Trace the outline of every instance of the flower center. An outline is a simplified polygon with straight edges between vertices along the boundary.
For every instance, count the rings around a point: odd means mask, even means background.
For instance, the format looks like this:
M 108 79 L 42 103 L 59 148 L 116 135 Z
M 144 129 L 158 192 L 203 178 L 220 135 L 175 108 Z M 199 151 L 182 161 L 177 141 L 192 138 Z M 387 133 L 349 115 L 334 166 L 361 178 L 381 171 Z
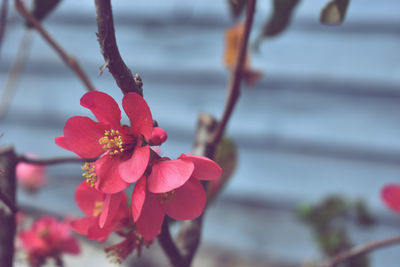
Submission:
M 49 236 L 50 232 L 50 229 L 46 227 L 47 228 L 41 229 L 43 230 L 38 231 L 38 235 L 42 238 L 44 239 Z
M 111 129 L 112 130 L 105 130 L 105 132 L 104 137 L 100 138 L 99 140 L 99 144 L 103 145 L 103 150 L 109 150 L 110 152 L 109 154 L 112 156 L 119 153 L 124 151 L 123 144 L 122 136 L 121 136 L 119 131 Z
M 161 196 L 161 204 L 169 203 L 172 200 L 176 197 L 176 192 L 177 191 L 173 190 L 165 193 L 160 194 Z
M 95 165 L 90 163 L 87 163 L 87 162 L 80 168 L 85 172 L 81 175 L 86 178 L 86 182 L 89 183 L 90 183 L 91 187 L 93 187 L 95 186 L 97 181 L 97 177 L 95 171 Z
M 97 201 L 94 203 L 93 216 L 96 217 L 102 212 L 103 208 L 104 202 L 100 201 Z

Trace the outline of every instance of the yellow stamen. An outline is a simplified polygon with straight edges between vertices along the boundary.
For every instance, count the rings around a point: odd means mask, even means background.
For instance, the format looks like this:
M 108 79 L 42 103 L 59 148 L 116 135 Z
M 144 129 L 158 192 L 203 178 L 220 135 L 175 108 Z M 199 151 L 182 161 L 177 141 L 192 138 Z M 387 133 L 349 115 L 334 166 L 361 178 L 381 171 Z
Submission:
M 91 187 L 93 187 L 95 186 L 97 181 L 97 177 L 95 171 L 95 165 L 90 163 L 85 162 L 87 163 L 83 164 L 85 165 L 81 167 L 83 171 L 86 171 L 81 175 L 86 178 L 86 182 L 89 183 L 90 183 Z
M 169 203 L 172 200 L 176 197 L 176 192 L 177 191 L 174 190 L 164 193 L 161 194 L 161 204 Z
M 97 217 L 102 211 L 104 202 L 100 201 L 96 201 L 94 204 L 93 215 L 95 217 Z
M 103 145 L 103 150 L 108 150 L 110 151 L 109 155 L 114 155 L 124 151 L 123 146 L 123 141 L 119 131 L 111 129 L 112 130 L 105 130 L 105 132 L 104 137 L 100 138 L 99 140 L 99 144 Z

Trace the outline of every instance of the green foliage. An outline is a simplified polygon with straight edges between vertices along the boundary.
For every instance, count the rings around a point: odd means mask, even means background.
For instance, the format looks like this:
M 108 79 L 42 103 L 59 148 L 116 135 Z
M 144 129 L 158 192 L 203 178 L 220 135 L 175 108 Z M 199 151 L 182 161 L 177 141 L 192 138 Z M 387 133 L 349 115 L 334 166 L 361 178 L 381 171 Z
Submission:
M 232 17 L 236 19 L 236 18 L 240 17 L 240 16 L 245 8 L 247 1 L 248 0 L 228 0 L 228 3 L 229 7 Z
M 236 168 L 238 160 L 238 154 L 236 145 L 233 140 L 225 136 L 221 141 L 217 148 L 215 160 L 221 167 L 223 172 L 221 176 L 218 181 L 213 181 L 208 184 L 208 193 L 209 201 L 212 201 L 223 189 L 232 176 Z
M 55 7 L 59 4 L 61 0 L 34 0 L 33 8 L 32 13 L 35 18 L 40 21 L 44 19 L 48 14 L 53 11 Z M 29 22 L 26 23 L 29 28 L 33 27 L 32 26 Z
M 258 49 L 259 46 L 262 40 L 267 37 L 271 37 L 276 36 L 283 32 L 287 27 L 289 25 L 292 14 L 295 8 L 300 1 L 301 0 L 273 0 L 273 11 L 271 15 L 265 24 L 260 34 L 255 42 L 254 46 Z
M 344 21 L 348 5 L 350 0 L 332 0 L 325 6 L 321 13 L 320 20 L 321 24 L 329 25 L 333 26 L 341 24 Z
M 303 204 L 298 209 L 298 217 L 310 226 L 313 232 L 316 242 L 323 253 L 327 256 L 332 256 L 349 249 L 353 246 L 353 244 L 348 234 L 347 228 L 349 219 L 353 219 L 358 226 L 369 226 L 373 224 L 375 220 L 368 210 L 365 204 L 361 199 L 354 202 L 346 200 L 345 198 L 338 196 L 329 196 L 316 205 L 311 205 Z M 360 256 L 338 266 L 341 267 L 368 267 L 369 264 L 367 256 Z

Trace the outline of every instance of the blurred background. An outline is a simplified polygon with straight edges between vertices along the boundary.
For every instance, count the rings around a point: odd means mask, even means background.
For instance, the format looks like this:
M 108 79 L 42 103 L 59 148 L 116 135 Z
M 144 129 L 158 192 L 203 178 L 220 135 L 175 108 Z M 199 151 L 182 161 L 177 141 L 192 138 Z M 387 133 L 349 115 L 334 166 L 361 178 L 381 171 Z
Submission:
M 263 78 L 252 88 L 244 88 L 226 133 L 237 146 L 238 159 L 235 173 L 223 192 L 213 203 L 206 215 L 202 246 L 193 266 L 298 266 L 323 258 L 323 252 L 315 241 L 315 232 L 310 225 L 299 219 L 299 213 L 304 216 L 326 196 L 339 195 L 351 204 L 362 199 L 376 220 L 372 227 L 360 227 L 347 216 L 344 224 L 349 238 L 355 245 L 400 234 L 400 217 L 386 209 L 380 198 L 380 191 L 384 184 L 400 182 L 400 30 L 400 1 L 351 1 L 344 24 L 336 28 L 319 24 L 320 12 L 327 0 L 303 1 L 298 4 L 287 31 L 275 38 L 268 38 L 261 43 L 259 52 L 252 52 L 252 67 L 263 72 Z M 155 0 L 139 1 L 120 0 L 113 3 L 117 41 L 122 57 L 134 73 L 139 73 L 144 83 L 144 96 L 160 126 L 167 131 L 169 138 L 161 148 L 164 155 L 174 157 L 191 150 L 199 110 L 221 117 L 225 99 L 228 74 L 223 62 L 225 30 L 234 24 L 226 1 L 199 0 L 195 1 L 174 0 L 170 1 Z M 79 105 L 79 99 L 86 92 L 83 84 L 34 30 L 26 35 L 23 20 L 11 5 L 0 57 L 0 86 L 4 89 L 21 42 L 25 37 L 26 62 L 7 111 L 0 120 L 1 144 L 13 144 L 18 153 L 33 152 L 42 157 L 73 155 L 55 145 L 54 137 L 62 135 L 65 121 L 73 115 L 89 115 L 88 111 Z M 104 63 L 95 34 L 97 30 L 93 1 L 78 1 L 64 0 L 43 23 L 50 33 L 71 55 L 75 56 L 97 89 L 112 95 L 119 103 L 123 96 L 107 70 L 100 77 L 99 69 Z M 82 179 L 79 163 L 48 167 L 48 185 L 35 195 L 18 191 L 18 203 L 32 214 L 49 213 L 61 216 L 81 214 L 74 201 L 74 190 Z M 66 266 L 110 266 L 98 244 L 86 242 L 82 258 L 67 257 Z M 371 266 L 398 267 L 399 246 L 374 252 L 370 257 Z M 259 0 L 251 40 L 257 36 L 271 11 L 271 1 Z M 154 258 L 155 245 L 137 262 L 137 266 L 162 266 L 167 264 L 165 258 Z

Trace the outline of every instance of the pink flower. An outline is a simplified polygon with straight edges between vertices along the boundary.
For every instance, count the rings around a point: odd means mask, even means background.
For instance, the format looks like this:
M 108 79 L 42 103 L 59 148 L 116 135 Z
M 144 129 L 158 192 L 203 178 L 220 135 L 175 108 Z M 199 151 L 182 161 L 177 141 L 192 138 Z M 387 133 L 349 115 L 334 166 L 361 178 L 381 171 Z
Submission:
M 35 165 L 21 162 L 17 164 L 16 171 L 16 176 L 19 183 L 23 188 L 29 192 L 35 192 L 40 188 L 44 186 L 46 178 L 46 171 L 45 166 Z M 36 157 L 36 155 L 32 154 L 27 154 L 32 157 Z
M 400 213 L 400 185 L 393 184 L 389 184 L 384 187 L 381 193 L 381 196 L 385 204 L 392 210 L 396 212 Z
M 143 174 L 148 164 L 150 152 L 149 141 L 152 136 L 153 130 L 153 122 L 151 113 L 147 104 L 143 98 L 137 94 L 133 93 L 128 93 L 123 97 L 122 106 L 130 120 L 131 126 L 121 125 L 121 112 L 118 105 L 113 98 L 103 92 L 93 91 L 85 94 L 81 99 L 81 105 L 91 110 L 99 122 L 96 122 L 87 117 L 76 116 L 69 119 L 66 123 L 64 129 L 64 135 L 56 138 L 56 144 L 63 148 L 71 151 L 83 158 L 95 158 L 102 155 L 95 163 L 91 165 L 86 174 L 92 176 L 90 181 L 98 189 L 105 193 L 113 193 L 120 192 L 139 179 Z
M 80 254 L 80 247 L 76 238 L 71 235 L 70 229 L 68 223 L 64 222 L 59 222 L 53 217 L 47 215 L 36 220 L 33 224 L 31 228 L 19 232 L 18 237 L 21 243 L 21 245 L 28 255 L 29 263 L 33 266 L 44 263 L 47 258 L 59 258 L 62 253 L 76 254 Z
M 123 192 L 112 194 L 105 194 L 97 190 L 84 181 L 78 186 L 75 195 L 76 201 L 80 209 L 85 213 L 86 217 L 71 221 L 71 225 L 72 229 L 82 235 L 87 236 L 89 240 L 96 240 L 99 242 L 104 242 L 113 231 L 119 227 L 123 226 L 130 217 L 130 213 L 127 204 L 127 195 Z
M 152 240 L 159 234 L 164 218 L 165 214 L 176 220 L 191 220 L 196 218 L 202 214 L 206 203 L 206 195 L 203 186 L 199 180 L 213 180 L 217 179 L 221 176 L 222 172 L 221 168 L 213 161 L 205 157 L 183 154 L 176 160 L 171 160 L 164 158 L 158 160 L 152 164 L 152 170 L 148 177 L 144 177 L 139 180 L 135 186 L 132 197 L 132 214 L 138 230 L 145 240 Z

